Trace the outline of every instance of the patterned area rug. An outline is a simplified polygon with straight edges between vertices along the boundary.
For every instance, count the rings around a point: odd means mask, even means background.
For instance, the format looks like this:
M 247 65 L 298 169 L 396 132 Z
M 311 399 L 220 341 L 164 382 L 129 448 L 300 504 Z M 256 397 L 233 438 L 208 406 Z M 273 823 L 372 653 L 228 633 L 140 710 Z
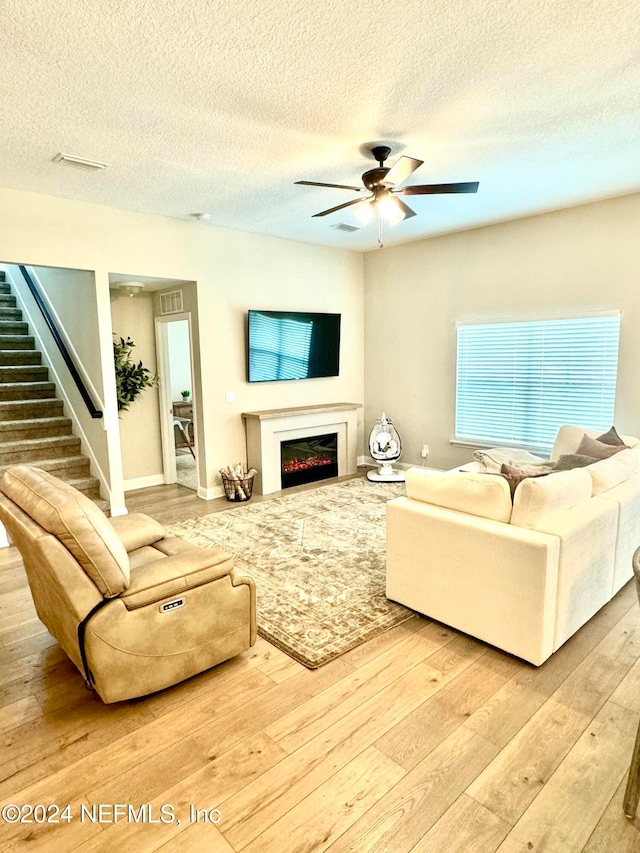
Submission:
M 358 478 L 262 502 L 251 503 L 170 526 L 167 531 L 200 546 L 214 545 L 232 553 L 237 570 L 253 576 L 257 591 L 258 630 L 263 637 L 309 668 L 318 667 L 413 615 L 412 611 L 385 598 L 385 507 L 388 500 L 405 493 L 404 484 L 371 482 Z

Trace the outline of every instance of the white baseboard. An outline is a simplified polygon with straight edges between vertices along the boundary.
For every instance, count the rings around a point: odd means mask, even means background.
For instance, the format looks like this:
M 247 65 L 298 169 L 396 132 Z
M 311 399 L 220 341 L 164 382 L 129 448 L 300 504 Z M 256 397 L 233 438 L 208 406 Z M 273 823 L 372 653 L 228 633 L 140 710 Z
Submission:
M 210 500 L 225 496 L 224 488 L 221 486 L 217 486 L 209 488 L 202 487 L 198 487 L 197 496 L 205 500 Z
M 365 456 L 361 456 L 357 458 L 357 466 L 364 466 L 374 468 L 378 468 L 381 463 L 374 461 L 371 457 Z M 396 462 L 391 465 L 395 468 L 402 470 L 407 470 L 413 467 L 417 467 L 416 464 Z
M 140 489 L 160 485 L 164 485 L 164 474 L 156 474 L 143 477 L 125 480 L 123 484 L 124 490 L 126 492 Z

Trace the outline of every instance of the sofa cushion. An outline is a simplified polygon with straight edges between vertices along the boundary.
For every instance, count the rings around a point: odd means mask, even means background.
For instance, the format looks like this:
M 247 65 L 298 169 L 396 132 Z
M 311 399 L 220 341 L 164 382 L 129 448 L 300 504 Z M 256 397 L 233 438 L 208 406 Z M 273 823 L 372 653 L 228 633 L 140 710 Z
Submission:
M 600 459 L 608 458 L 621 451 L 626 448 L 626 445 L 618 445 L 606 444 L 589 436 L 585 432 L 576 451 L 577 454 L 588 455 Z
M 413 468 L 406 471 L 406 488 L 408 497 L 433 505 L 503 522 L 508 522 L 511 515 L 511 498 L 508 483 L 503 477 L 484 473 L 473 473 L 457 471 L 446 472 L 432 471 L 427 469 Z
M 632 477 L 638 471 L 640 460 L 637 453 L 630 449 L 623 449 L 611 457 L 599 460 L 585 469 L 591 478 L 592 484 L 592 496 L 597 495 L 614 487 Z
M 153 545 L 164 538 L 165 534 L 164 529 L 156 520 L 142 513 L 130 513 L 126 515 L 110 518 L 109 523 L 113 527 L 128 553 L 145 546 Z
M 524 479 L 515 490 L 511 520 L 512 525 L 534 529 L 544 519 L 556 515 L 589 499 L 592 491 L 591 479 L 586 468 L 558 472 L 548 476 Z
M 6 471 L 1 484 L 2 491 L 48 532 L 60 540 L 75 558 L 105 597 L 116 596 L 129 586 L 129 562 L 125 548 L 103 512 L 86 496 L 68 484 L 42 470 L 23 465 L 12 467 Z

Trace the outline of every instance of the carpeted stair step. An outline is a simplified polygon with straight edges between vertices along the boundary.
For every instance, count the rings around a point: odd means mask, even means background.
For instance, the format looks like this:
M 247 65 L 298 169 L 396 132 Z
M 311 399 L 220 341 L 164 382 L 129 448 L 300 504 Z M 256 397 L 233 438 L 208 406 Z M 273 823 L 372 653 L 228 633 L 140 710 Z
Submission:
M 25 464 L 36 463 L 40 460 L 73 456 L 78 454 L 80 450 L 80 439 L 72 435 L 58 436 L 4 442 L 0 443 L 0 465 Z
M 12 320 L 6 320 L 0 319 L 0 335 L 28 335 L 28 323 Z
M 77 489 L 97 503 L 100 508 L 106 512 L 109 508 L 108 502 L 101 499 L 100 494 L 100 484 L 98 479 L 90 476 L 82 478 L 77 478 L 65 479 L 65 482 Z
M 48 378 L 48 369 L 46 366 L 34 365 L 0 365 L 0 383 L 33 382 L 45 382 Z
M 89 460 L 86 456 L 77 455 L 77 456 L 62 457 L 43 459 L 31 462 L 18 462 L 4 463 L 0 464 L 0 478 L 8 468 L 18 464 L 28 464 L 34 467 L 44 470 L 61 479 L 67 482 L 79 479 L 91 478 Z
M 40 468 L 69 483 L 91 499 L 108 515 L 110 508 L 108 503 L 100 498 L 100 481 L 91 475 L 89 459 L 80 454 L 80 440 L 71 433 L 72 421 L 63 414 L 63 402 L 55 397 L 55 384 L 48 381 L 48 369 L 43 366 L 41 353 L 35 349 L 35 340 L 28 332 L 28 324 L 22 321 L 22 313 L 12 292 L 4 271 L 0 271 L 0 478 L 6 469 L 18 464 L 27 464 Z
M 42 360 L 42 356 L 40 352 L 36 350 L 18 350 L 14 349 L 0 350 L 0 366 L 36 365 L 40 365 Z
M 55 394 L 55 384 L 51 382 L 27 382 L 23 383 L 17 382 L 15 383 L 6 383 L 0 384 L 0 401 L 34 400 L 52 398 Z
M 24 419 L 0 421 L 0 445 L 8 442 L 71 435 L 72 422 L 70 418 L 60 417 Z
M 0 334 L 0 350 L 34 350 L 35 344 L 35 340 L 33 336 L 26 335 Z
M 63 413 L 63 402 L 55 398 L 49 398 L 47 399 L 0 401 L 0 423 L 7 421 L 15 421 L 23 419 L 29 420 L 34 419 L 56 417 L 62 417 Z
M 0 304 L 0 320 L 13 322 L 18 321 L 18 322 L 22 321 L 22 310 L 16 307 L 7 306 L 1 303 Z

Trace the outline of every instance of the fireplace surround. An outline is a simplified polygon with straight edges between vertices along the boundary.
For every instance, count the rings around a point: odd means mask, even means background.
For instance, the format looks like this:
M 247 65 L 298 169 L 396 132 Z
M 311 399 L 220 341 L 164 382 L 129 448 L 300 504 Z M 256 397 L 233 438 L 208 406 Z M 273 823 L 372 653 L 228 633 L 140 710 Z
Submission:
M 248 464 L 258 470 L 254 483 L 254 492 L 258 494 L 270 494 L 283 488 L 281 443 L 297 440 L 317 439 L 328 434 L 335 434 L 337 445 L 335 467 L 327 476 L 341 476 L 355 473 L 357 469 L 357 411 L 362 404 L 350 403 L 333 404 L 295 407 L 242 413 L 246 427 Z

